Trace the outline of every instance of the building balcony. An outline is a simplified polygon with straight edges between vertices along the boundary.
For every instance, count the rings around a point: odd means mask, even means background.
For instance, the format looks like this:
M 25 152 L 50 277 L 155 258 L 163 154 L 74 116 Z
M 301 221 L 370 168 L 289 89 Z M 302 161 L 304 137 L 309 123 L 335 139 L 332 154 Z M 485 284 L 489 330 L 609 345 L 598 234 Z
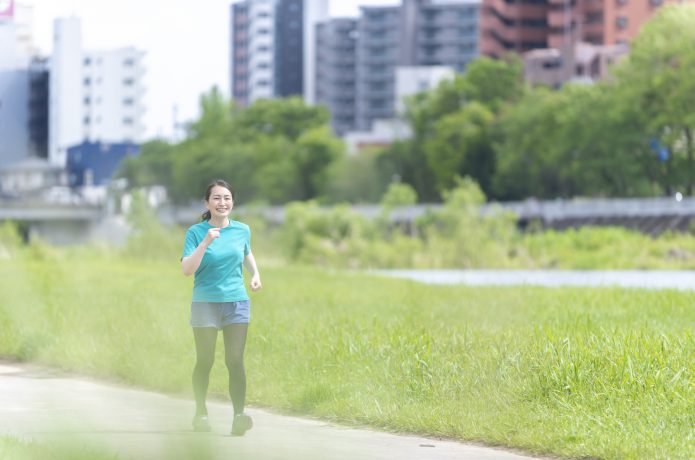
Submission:
M 582 33 L 584 36 L 597 35 L 603 35 L 604 29 L 604 25 L 601 21 L 597 23 L 586 23 L 582 25 Z
M 526 18 L 530 19 L 537 18 L 545 18 L 548 10 L 548 5 L 542 4 L 524 4 L 518 3 L 510 4 L 503 0 L 489 0 L 485 8 L 481 12 L 481 19 L 483 19 L 490 15 L 499 15 L 510 20 Z
M 380 89 L 370 89 L 368 85 L 361 87 L 359 93 L 361 99 L 391 99 L 394 97 L 395 89 L 392 87 L 387 87 Z
M 567 11 L 561 10 L 559 11 L 550 11 L 548 14 L 548 23 L 549 27 L 563 27 L 567 24 L 572 23 L 573 15 L 571 10 Z

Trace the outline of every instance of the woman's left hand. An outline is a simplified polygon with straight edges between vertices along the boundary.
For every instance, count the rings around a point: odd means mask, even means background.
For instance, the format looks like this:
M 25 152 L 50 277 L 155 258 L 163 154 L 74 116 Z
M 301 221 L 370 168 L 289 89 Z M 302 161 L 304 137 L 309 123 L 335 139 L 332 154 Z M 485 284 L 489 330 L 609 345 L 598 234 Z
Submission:
M 250 282 L 250 286 L 252 291 L 257 291 L 261 289 L 262 285 L 259 274 L 254 274 Z

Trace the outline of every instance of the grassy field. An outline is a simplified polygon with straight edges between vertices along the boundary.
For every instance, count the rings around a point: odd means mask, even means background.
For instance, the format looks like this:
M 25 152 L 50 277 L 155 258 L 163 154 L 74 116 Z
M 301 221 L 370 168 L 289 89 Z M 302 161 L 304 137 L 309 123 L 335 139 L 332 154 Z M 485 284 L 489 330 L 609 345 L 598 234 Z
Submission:
M 611 289 L 485 288 L 427 286 L 400 280 L 374 278 L 350 272 L 294 267 L 263 269 L 264 290 L 252 297 L 253 314 L 246 356 L 250 403 L 290 413 L 308 414 L 351 424 L 515 447 L 531 452 L 571 457 L 616 459 L 695 458 L 695 293 Z M 170 263 L 137 261 L 86 251 L 67 253 L 45 249 L 19 252 L 0 263 L 0 353 L 166 392 L 190 395 L 190 375 L 194 358 L 193 340 L 187 321 L 192 279 L 181 276 L 175 256 Z M 213 372 L 211 392 L 225 398 L 226 376 L 221 353 Z
M 39 443 L 8 436 L 0 436 L 0 458 L 8 460 L 54 460 L 58 459 L 63 460 L 116 460 L 120 457 L 116 455 L 108 454 L 102 451 L 88 447 L 70 446 L 59 445 L 53 444 Z

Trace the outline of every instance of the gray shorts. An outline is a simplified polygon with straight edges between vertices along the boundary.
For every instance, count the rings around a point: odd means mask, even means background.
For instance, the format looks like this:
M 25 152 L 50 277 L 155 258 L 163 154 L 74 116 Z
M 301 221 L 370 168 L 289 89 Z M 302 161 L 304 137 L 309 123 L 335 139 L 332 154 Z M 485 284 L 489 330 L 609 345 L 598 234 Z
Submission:
M 191 302 L 190 326 L 195 327 L 213 327 L 220 330 L 225 326 L 231 324 L 250 323 L 250 300 L 233 302 Z

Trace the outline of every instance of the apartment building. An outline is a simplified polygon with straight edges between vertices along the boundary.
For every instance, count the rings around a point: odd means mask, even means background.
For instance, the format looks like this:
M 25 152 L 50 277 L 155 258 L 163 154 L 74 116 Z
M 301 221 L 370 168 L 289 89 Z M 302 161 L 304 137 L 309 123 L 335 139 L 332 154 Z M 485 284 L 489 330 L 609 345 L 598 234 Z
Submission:
M 663 5 L 682 1 L 679 0 L 482 0 L 480 42 L 481 53 L 493 57 L 502 57 L 505 53 L 512 52 L 522 53 L 536 49 L 570 47 L 579 41 L 597 45 L 618 45 L 628 43 L 636 37 L 644 23 Z
M 397 94 L 396 75 L 399 68 L 406 67 L 412 72 L 416 67 L 446 67 L 462 73 L 469 62 L 478 57 L 478 17 L 480 5 L 478 0 L 451 0 L 447 1 L 423 0 L 404 0 L 403 5 L 362 7 L 358 18 L 336 18 L 319 24 L 317 28 L 317 79 L 316 102 L 326 105 L 332 113 L 334 131 L 341 135 L 350 131 L 369 131 L 375 120 L 393 118 L 401 102 Z
M 317 25 L 316 37 L 317 43 L 316 78 L 316 91 L 315 100 L 317 104 L 325 105 L 332 115 L 331 122 L 334 132 L 340 136 L 355 128 L 356 58 L 357 26 L 357 20 L 352 18 L 335 18 Z
M 143 53 L 131 47 L 106 51 L 85 51 L 83 47 L 80 18 L 73 17 L 56 19 L 54 23 L 54 38 L 52 55 L 50 60 L 49 93 L 49 160 L 59 166 L 66 166 L 67 148 L 80 144 L 84 141 L 96 141 L 110 143 L 129 142 L 140 143 L 143 139 L 145 130 L 142 118 L 145 110 L 143 100 L 145 91 L 143 83 L 144 72 Z
M 231 5 L 230 24 L 231 55 L 230 60 L 230 93 L 236 104 L 246 106 L 259 99 L 291 96 L 295 95 L 302 96 L 310 103 L 307 93 L 315 94 L 315 26 L 318 21 L 326 20 L 328 13 L 328 0 L 242 0 Z

